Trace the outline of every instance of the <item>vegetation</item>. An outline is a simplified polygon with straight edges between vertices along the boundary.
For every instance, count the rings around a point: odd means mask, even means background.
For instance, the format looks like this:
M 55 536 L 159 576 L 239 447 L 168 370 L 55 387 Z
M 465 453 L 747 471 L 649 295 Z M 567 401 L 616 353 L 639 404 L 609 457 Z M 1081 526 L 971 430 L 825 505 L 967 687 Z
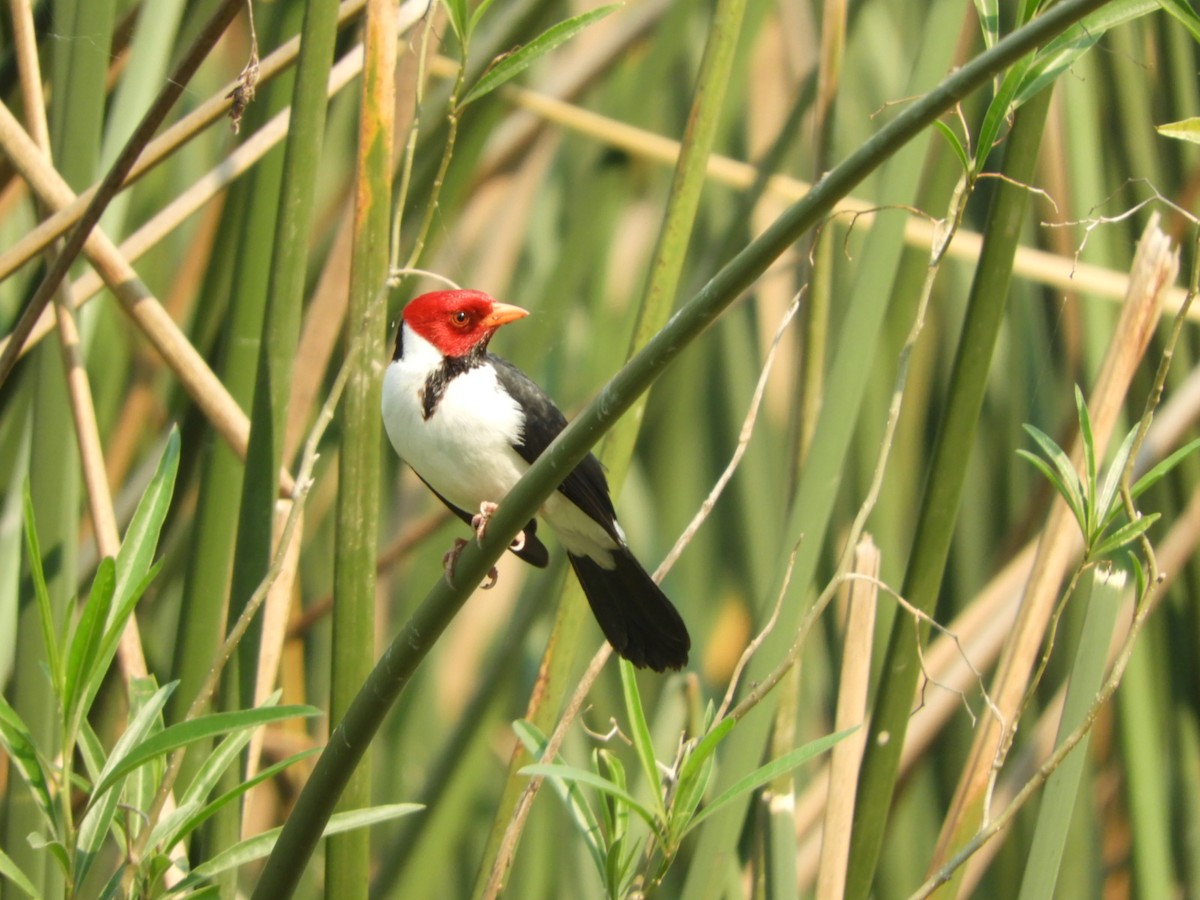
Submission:
M 710 4 L 347 0 L 15 0 L 0 28 L 0 877 L 5 896 L 584 896 L 1200 896 L 1200 616 L 1196 608 L 1195 328 L 1198 16 L 1179 0 L 773 4 L 718 0 Z M 455 588 L 442 577 L 442 553 L 462 530 L 387 447 L 379 425 L 379 380 L 403 303 L 446 282 L 478 288 L 533 311 L 492 345 L 541 382 L 575 420 L 460 557 Z M 604 460 L 628 537 L 689 621 L 694 651 L 686 672 L 657 677 L 612 660 L 560 555 L 542 572 L 503 554 L 509 539 L 589 449 Z M 495 590 L 472 590 L 499 559 Z

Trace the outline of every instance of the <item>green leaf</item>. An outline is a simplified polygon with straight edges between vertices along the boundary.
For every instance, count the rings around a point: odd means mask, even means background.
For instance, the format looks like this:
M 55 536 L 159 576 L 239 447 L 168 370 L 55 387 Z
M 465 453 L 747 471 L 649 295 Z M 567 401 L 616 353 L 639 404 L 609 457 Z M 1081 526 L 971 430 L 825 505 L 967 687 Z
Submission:
M 1075 385 L 1075 398 L 1083 450 L 1083 470 L 1085 509 L 1087 516 L 1085 530 L 1085 538 L 1090 541 L 1096 530 L 1099 523 L 1096 506 L 1097 492 L 1097 466 L 1095 454 L 1095 444 L 1093 430 L 1089 412 L 1081 389 Z
M 980 25 L 985 47 L 990 48 L 998 41 L 1000 26 L 997 0 L 975 0 L 975 4 L 977 15 Z
M 1134 442 L 1136 438 L 1138 429 L 1136 425 L 1125 437 L 1110 464 L 1096 501 L 1096 512 L 1098 523 L 1098 531 L 1102 534 L 1121 510 L 1121 506 L 1115 502 Z
M 538 760 L 543 754 L 549 738 L 533 723 L 525 719 L 517 719 L 512 724 L 513 730 L 527 751 L 534 758 Z
M 968 152 L 956 132 L 947 124 L 941 120 L 936 120 L 933 124 L 937 131 L 942 134 L 958 159 L 964 172 L 971 172 L 971 166 Z
M 498 88 L 526 69 L 541 57 L 552 51 L 590 25 L 612 13 L 619 6 L 614 4 L 595 9 L 573 17 L 557 24 L 548 29 L 528 44 L 506 55 L 499 57 L 467 94 L 460 104 L 461 108 Z
M 1030 58 L 1024 58 L 1013 65 L 1002 80 L 987 108 L 979 130 L 975 150 L 975 162 L 972 168 L 974 172 L 981 172 L 999 137 L 1001 129 L 1015 108 L 1015 97 L 1024 74 L 1031 62 Z
M 82 882 L 103 847 L 116 812 L 124 779 L 136 766 L 126 764 L 129 759 L 141 760 L 137 764 L 149 760 L 140 756 L 139 749 L 154 739 L 146 737 L 160 725 L 161 711 L 179 682 L 170 682 L 155 691 L 145 699 L 130 720 L 125 731 L 118 740 L 99 775 L 97 785 L 88 799 L 87 809 L 80 825 L 75 850 L 74 878 Z
M 715 754 L 707 753 L 700 765 L 691 767 L 687 779 L 681 776 L 673 800 L 668 824 L 669 850 L 673 851 L 679 844 L 707 791 L 715 765 Z
M 106 622 L 115 593 L 115 561 L 111 558 L 103 558 L 98 566 L 91 590 L 69 644 L 64 691 L 66 735 L 68 742 L 73 745 L 80 721 L 88 712 L 81 702 L 88 679 L 102 673 L 95 672 L 97 660 Z
M 50 830 L 57 833 L 58 828 L 56 809 L 50 793 L 49 780 L 38 756 L 32 735 L 17 712 L 0 695 L 0 742 L 9 758 L 10 772 L 15 768 L 31 791 L 36 805 Z M 7 791 L 14 791 L 11 780 Z
M 1144 594 L 1147 586 L 1145 571 L 1137 554 L 1127 552 L 1126 557 L 1134 574 L 1135 580 L 1136 599 L 1139 603 Z
M 122 806 L 138 810 L 149 809 L 155 797 L 165 766 L 165 760 L 161 757 L 150 759 L 147 764 L 133 770 L 122 786 Z M 131 714 L 137 715 L 145 704 L 153 702 L 158 688 L 156 679 L 152 675 L 145 678 L 132 678 L 129 688 Z M 127 822 L 131 840 L 135 840 L 140 832 L 144 822 L 140 817 L 134 817 Z M 163 732 L 163 717 L 157 714 L 152 721 L 147 735 L 151 736 Z
M 596 833 L 597 843 L 601 846 L 604 859 L 601 874 L 610 896 L 615 897 L 624 896 L 621 885 L 625 878 L 629 856 L 624 850 L 630 841 L 628 805 L 612 794 L 602 794 L 600 804 L 604 821 L 604 828 Z M 618 789 L 626 791 L 628 786 L 624 766 L 616 756 L 607 750 L 600 748 L 594 754 L 597 774 L 608 780 Z
M 40 545 L 36 530 L 36 520 L 30 490 L 26 483 L 24 500 L 25 506 L 24 514 L 26 545 L 44 648 L 52 686 L 60 702 L 62 703 L 64 675 L 57 635 L 57 626 L 55 622 L 43 567 Z
M 790 752 L 742 777 L 704 808 L 691 822 L 688 831 L 690 831 L 727 803 L 746 793 L 753 791 L 777 777 L 799 766 L 826 751 L 857 730 L 859 726 L 851 728 L 820 738 Z
M 1068 504 L 1079 525 L 1082 532 L 1086 524 L 1082 508 L 1077 505 L 1074 498 L 1062 481 L 1058 473 L 1049 466 L 1042 458 L 1031 452 L 1023 449 L 1016 450 L 1018 456 L 1032 464 L 1042 473 L 1051 484 L 1055 490 Z
M 99 690 L 116 651 L 126 624 L 143 592 L 160 566 L 152 563 L 162 525 L 170 504 L 179 462 L 180 440 L 177 428 L 173 427 L 155 473 L 141 499 L 126 532 L 116 560 L 116 582 L 102 641 L 91 668 L 85 671 L 80 704 L 84 710 L 89 708 Z
M 1157 132 L 1165 137 L 1196 143 L 1200 143 L 1200 117 L 1191 117 L 1186 119 L 1155 126 Z
M 1200 42 L 1200 17 L 1189 3 L 1179 0 L 1159 0 L 1160 6 L 1170 15 L 1182 24 L 1189 32 L 1195 41 Z
M 251 862 L 268 856 L 276 843 L 282 828 L 278 827 L 242 841 L 214 856 L 197 867 L 168 893 L 175 894 L 192 887 L 202 880 L 207 880 Z M 423 809 L 422 804 L 400 803 L 338 813 L 333 815 L 322 833 L 324 837 L 397 819 Z
M 1089 560 L 1096 560 L 1108 557 L 1117 550 L 1135 540 L 1151 527 L 1160 517 L 1160 513 L 1149 513 L 1123 526 L 1115 531 L 1096 546 L 1092 548 L 1088 555 Z
M 161 530 L 172 498 L 180 453 L 180 438 L 178 428 L 173 425 L 154 476 L 143 495 L 124 536 L 116 562 L 116 582 L 114 606 L 119 610 L 150 570 Z M 108 626 L 118 625 L 115 619 L 109 619 Z
M 679 776 L 679 783 L 681 787 L 700 769 L 715 752 L 720 743 L 731 733 L 736 723 L 733 719 L 726 716 L 705 734 L 686 757 L 681 768 Z
M 18 865 L 0 848 L 0 874 L 7 879 L 11 884 L 22 892 L 25 896 L 39 900 L 42 896 Z
M 1017 19 L 1015 25 L 1019 27 L 1028 23 L 1036 13 L 1041 4 L 1041 0 L 1022 0 L 1019 6 Z
M 166 755 L 182 747 L 222 734 L 241 729 L 248 729 L 289 718 L 317 716 L 320 711 L 308 705 L 288 705 L 276 707 L 264 707 L 212 714 L 172 725 L 129 750 L 115 763 L 111 758 L 93 796 L 101 793 L 124 775 L 153 758 Z
M 659 819 L 665 821 L 666 815 L 664 792 L 661 779 L 658 773 L 657 762 L 649 727 L 637 685 L 636 674 L 632 664 L 624 659 L 619 659 L 619 666 L 626 712 L 629 719 L 632 741 L 654 800 L 655 811 Z
M 250 742 L 254 733 L 253 729 L 240 729 L 227 735 L 204 760 L 181 798 L 180 803 L 205 800 L 217 784 L 221 776 L 232 763 L 237 760 L 241 752 Z M 278 691 L 262 707 L 268 708 L 277 706 Z
M 1072 65 L 1085 53 L 1090 50 L 1109 29 L 1133 20 L 1157 9 L 1159 5 L 1157 0 L 1115 0 L 1089 15 L 1051 41 L 1038 53 L 1035 61 L 1028 69 L 1016 97 L 1016 104 L 1020 105 L 1039 92 Z
M 607 800 L 602 806 L 610 844 L 618 842 L 627 834 L 629 821 L 628 808 L 609 794 Z M 597 774 L 611 782 L 620 791 L 628 791 L 628 783 L 624 767 L 619 758 L 610 752 L 602 748 L 595 751 L 595 762 Z
M 1200 447 L 1200 439 L 1195 439 L 1183 447 L 1177 450 L 1151 468 L 1138 479 L 1131 488 L 1131 494 L 1135 499 L 1147 490 L 1152 487 L 1173 470 L 1181 461 Z
M 519 771 L 522 775 L 561 779 L 565 782 L 586 785 L 622 800 L 648 824 L 661 841 L 663 837 L 660 824 L 655 818 L 653 812 L 627 791 L 597 774 L 587 770 L 564 764 L 543 764 L 539 763 L 524 767 Z
M 465 52 L 468 35 L 467 20 L 468 22 L 467 0 L 443 0 L 443 4 L 447 11 L 450 24 Z
M 147 846 L 168 849 L 186 837 L 220 810 L 234 802 L 255 786 L 268 780 L 297 762 L 320 753 L 321 748 L 309 748 L 263 769 L 250 779 L 241 781 L 233 788 L 206 804 L 203 803 L 203 795 L 189 793 L 172 814 L 162 819 L 151 835 Z
M 102 745 L 89 722 L 84 719 L 80 729 L 77 746 L 90 780 L 83 788 L 88 791 L 97 778 L 105 763 L 105 752 Z
M 60 872 L 65 876 L 70 874 L 66 849 L 61 841 L 52 839 L 42 834 L 34 832 L 28 835 L 27 840 L 30 846 L 36 850 L 48 852 L 58 866 Z
M 486 12 L 492 4 L 493 0 L 481 0 L 471 14 L 467 27 L 467 40 L 469 41 L 479 23 Z
M 157 689 L 131 719 L 125 731 L 118 740 L 101 771 L 88 805 L 93 804 L 122 777 L 139 764 L 152 757 L 139 752 L 145 745 L 147 736 L 153 728 L 162 709 L 178 684 L 175 680 Z M 166 731 L 160 731 L 154 738 L 160 738 Z M 130 764 L 131 759 L 136 762 Z
M 598 872 L 603 876 L 605 870 L 605 852 L 600 843 L 602 835 L 599 822 L 586 797 L 577 785 L 565 782 L 558 778 L 549 778 L 551 787 L 567 807 L 585 840 Z M 528 753 L 535 759 L 540 760 L 544 754 L 548 739 L 535 724 L 523 719 L 513 721 L 513 728 Z
M 1034 426 L 1027 424 L 1023 428 L 1035 440 L 1054 467 L 1053 471 L 1039 458 L 1024 450 L 1017 450 L 1018 454 L 1035 465 L 1044 474 L 1067 503 L 1075 517 L 1083 533 L 1087 534 L 1087 517 L 1082 486 L 1079 477 L 1066 454 L 1049 436 Z

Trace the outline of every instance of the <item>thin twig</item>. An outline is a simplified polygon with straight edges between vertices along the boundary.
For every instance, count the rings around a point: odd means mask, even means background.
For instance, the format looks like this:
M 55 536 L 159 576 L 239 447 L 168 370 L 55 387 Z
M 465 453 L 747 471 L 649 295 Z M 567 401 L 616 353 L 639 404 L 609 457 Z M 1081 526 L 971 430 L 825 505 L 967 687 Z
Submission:
M 431 42 L 434 30 L 433 0 L 427 0 L 425 7 L 419 18 L 425 18 L 425 27 L 422 33 L 420 49 L 417 54 L 417 70 L 414 82 L 414 109 L 409 128 L 392 219 L 392 230 L 390 260 L 390 269 L 401 270 L 401 249 L 403 213 L 407 201 L 415 159 L 416 146 L 418 141 L 421 109 L 423 101 L 427 66 L 431 50 Z M 410 0 L 410 6 L 415 4 Z
M 748 447 L 780 341 L 799 308 L 800 301 L 804 293 L 803 289 L 793 299 L 781 320 L 766 354 L 750 404 L 749 410 L 744 420 L 733 455 L 701 506 L 653 575 L 658 582 L 673 566 L 708 517 L 739 465 Z
M 530 780 L 518 801 L 504 835 L 483 894 L 484 900 L 495 900 L 503 887 L 503 880 L 515 854 L 516 846 L 533 803 L 544 779 L 540 776 L 534 776 Z M 558 754 L 570 726 L 582 707 L 588 693 L 612 653 L 612 646 L 606 642 L 595 654 L 566 707 L 542 754 L 540 762 L 552 762 Z
M 796 661 L 812 627 L 834 597 L 841 581 L 852 569 L 855 549 L 865 529 L 866 522 L 876 504 L 892 449 L 906 388 L 911 358 L 923 328 L 933 284 L 940 266 L 960 223 L 967 196 L 967 181 L 964 175 L 959 181 L 948 205 L 947 216 L 935 225 L 930 261 L 911 327 L 898 357 L 897 370 L 883 436 L 869 488 L 847 535 L 834 577 L 803 616 L 791 645 L 783 659 L 729 714 L 736 719 L 743 717 L 773 689 Z

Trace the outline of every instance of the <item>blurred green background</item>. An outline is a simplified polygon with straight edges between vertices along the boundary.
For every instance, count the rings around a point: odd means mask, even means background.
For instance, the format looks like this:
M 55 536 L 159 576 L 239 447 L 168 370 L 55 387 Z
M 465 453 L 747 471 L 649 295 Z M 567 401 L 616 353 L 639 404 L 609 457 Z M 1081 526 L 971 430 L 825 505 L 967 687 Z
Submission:
M 746 453 L 729 485 L 664 582 L 694 636 L 686 674 L 639 677 L 661 761 L 669 763 L 690 711 L 721 699 L 739 656 L 774 606 L 798 520 L 793 504 L 818 410 L 852 434 L 833 469 L 809 473 L 837 495 L 827 525 L 803 536 L 816 568 L 786 593 L 792 624 L 826 584 L 874 472 L 896 372 L 929 259 L 928 217 L 941 218 L 961 169 L 949 142 L 929 129 L 853 191 L 861 217 L 839 214 L 796 244 L 655 382 L 616 505 L 632 546 L 651 570 L 685 529 L 733 454 L 768 347 L 788 304 L 807 284 L 798 321 L 786 331 Z M 632 1 L 536 62 L 515 83 L 463 109 L 443 185 L 430 206 L 447 136 L 447 100 L 460 48 L 440 7 L 433 15 L 428 65 L 418 70 L 426 20 L 397 38 L 395 171 L 412 151 L 400 244 L 407 259 L 427 210 L 432 216 L 420 267 L 532 311 L 492 342 L 573 415 L 624 364 L 669 194 L 677 142 L 685 135 L 714 4 Z M 1193 263 L 1197 148 L 1154 132 L 1200 109 L 1196 39 L 1178 21 L 1158 11 L 1111 30 L 1055 82 L 1024 212 L 1007 226 L 1020 239 L 976 430 L 953 449 L 968 466 L 934 616 L 955 629 L 987 684 L 1014 607 L 970 619 L 990 584 L 1042 530 L 1054 493 L 1015 450 L 1033 446 L 1020 425 L 1032 422 L 1066 447 L 1073 441 L 1075 384 L 1089 397 L 1117 324 L 1136 241 L 1153 213 L 1182 251 L 1182 285 Z M 263 139 L 269 119 L 294 101 L 292 67 L 260 85 L 237 134 L 222 116 L 164 148 L 162 161 L 108 206 L 100 225 L 270 446 L 246 470 L 269 501 L 280 462 L 291 470 L 361 321 L 348 320 L 360 99 L 357 79 L 333 95 L 312 139 L 309 177 L 287 174 L 282 131 Z M 962 1 L 825 3 L 748 2 L 674 306 L 680 306 L 786 207 L 920 94 L 984 48 L 976 6 Z M 427 802 L 425 812 L 370 831 L 371 892 L 382 897 L 471 896 L 509 775 L 514 719 L 525 716 L 566 578 L 560 549 L 546 572 L 504 558 L 497 588 L 472 597 L 418 671 L 369 751 L 371 803 Z M 182 679 L 165 721 L 184 715 L 228 619 L 262 577 L 271 512 L 243 483 L 243 468 L 195 397 L 83 261 L 71 276 L 104 473 L 122 531 L 174 425 L 182 431 L 181 471 L 159 550 L 163 566 L 136 611 L 147 666 L 160 682 Z M 1194 497 L 1200 464 L 1189 459 L 1138 503 L 1163 517 L 1148 533 L 1169 578 L 1116 697 L 1094 726 L 1053 896 L 1200 896 L 1200 689 Z M 53 718 L 23 543 L 22 493 L 29 484 L 50 590 L 61 622 L 93 580 L 99 549 L 56 332 L 39 332 L 0 390 L 0 685 L 35 735 L 53 743 Z M 101 179 L 216 0 L 43 0 L 32 5 L 54 167 L 76 193 Z M 866 526 L 880 550 L 880 579 L 902 590 L 979 252 L 1000 179 L 983 177 L 970 193 L 958 238 L 935 280 L 880 498 Z M 789 812 L 758 798 L 745 817 L 685 843 L 660 896 L 813 895 L 824 803 L 821 759 L 770 787 Z M 338 414 L 323 436 L 282 608 L 250 636 L 281 648 L 278 679 L 285 700 L 329 709 L 340 456 L 358 427 Z M 923 695 L 944 705 L 903 765 L 878 864 L 864 874 L 876 897 L 906 896 L 923 881 L 974 735 L 972 717 L 986 713 L 977 681 L 965 678 L 961 702 L 938 673 Z M 381 441 L 373 644 L 356 655 L 373 661 L 441 573 L 442 554 L 463 530 Z M 846 620 L 840 604 L 821 618 L 801 650 L 797 677 L 745 721 L 776 736 L 717 757 L 722 779 L 833 730 Z M 562 803 L 547 790 L 539 794 L 508 881 L 507 897 L 602 896 L 602 884 Z M 5 146 L 0 158 L 0 334 L 8 335 L 46 272 L 45 256 L 20 244 L 47 215 Z M 1069 674 L 1086 605 L 1067 604 L 1045 675 L 1025 713 L 994 801 L 1000 808 L 1053 747 L 1057 694 Z M 467 84 L 494 58 L 591 4 L 516 0 L 487 9 L 469 46 Z M 1025 873 L 1038 809 L 1035 801 L 967 869 L 964 894 L 1015 896 Z M 1189 379 L 1198 335 L 1189 322 L 1178 342 L 1150 452 L 1163 456 L 1192 438 L 1199 402 Z M 168 125 L 225 95 L 249 57 L 250 31 L 242 13 L 185 86 Z M 634 763 L 609 719 L 627 730 L 616 667 L 609 664 L 562 750 L 578 766 L 598 743 Z M 13 771 L 0 768 L 0 845 L 49 897 L 61 889 L 45 852 L 29 846 L 30 814 Z M 866 377 L 861 403 L 824 378 L 860 341 L 848 312 L 859 297 L 876 297 L 883 329 L 851 364 Z M 1175 288 L 1121 404 L 1120 436 L 1140 418 L 1182 289 Z M 251 831 L 283 822 L 303 778 L 303 762 L 259 791 L 242 815 Z M 300 30 L 307 3 L 255 2 L 256 37 L 264 60 Z M 0 23 L 0 100 L 29 129 L 12 16 Z M 266 762 L 326 740 L 327 718 L 268 728 L 261 751 Z M 126 718 L 125 690 L 115 667 L 92 714 L 97 734 L 111 744 Z M 437 282 L 412 276 L 389 294 L 386 329 L 365 337 L 377 362 L 387 359 L 401 304 Z M 897 603 L 879 594 L 868 675 L 873 703 Z M 336 60 L 353 54 L 365 34 L 360 3 L 329 36 Z M 969 96 L 947 125 L 976 134 L 989 96 Z M 289 189 L 312 207 L 293 232 L 279 227 Z M 603 638 L 589 619 L 569 677 L 575 679 Z M 191 847 L 194 863 L 237 833 L 238 819 Z M 283 240 L 299 304 L 277 301 Z M 227 169 L 260 139 L 271 142 L 231 179 Z M 761 663 L 769 671 L 791 640 L 779 635 Z M 320 893 L 322 866 L 308 867 L 302 893 Z M 423 86 L 414 143 L 407 147 L 418 82 Z M 232 679 L 220 703 L 245 706 Z M 987 168 L 1004 166 L 1002 143 Z

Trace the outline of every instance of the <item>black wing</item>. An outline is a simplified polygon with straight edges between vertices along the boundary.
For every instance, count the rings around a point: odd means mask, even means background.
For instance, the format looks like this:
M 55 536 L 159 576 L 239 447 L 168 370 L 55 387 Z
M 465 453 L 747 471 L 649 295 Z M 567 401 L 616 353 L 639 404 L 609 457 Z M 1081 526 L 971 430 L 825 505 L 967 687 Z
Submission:
M 567 425 L 567 420 L 542 389 L 511 363 L 490 353 L 489 360 L 495 367 L 500 383 L 525 411 L 525 421 L 521 441 L 513 445 L 517 453 L 530 465 L 539 457 Z M 615 524 L 616 517 L 602 465 L 590 452 L 563 481 L 557 489 L 590 517 L 602 525 L 612 538 L 619 543 L 623 543 Z
M 531 519 L 524 530 L 525 540 L 523 547 L 519 550 L 512 550 L 517 557 L 538 568 L 545 568 L 549 561 L 549 551 L 536 535 L 537 525 L 536 519 Z M 418 477 L 426 486 L 452 513 L 469 526 L 471 526 L 473 515 L 459 508 L 448 500 L 429 484 L 420 474 L 416 473 Z

